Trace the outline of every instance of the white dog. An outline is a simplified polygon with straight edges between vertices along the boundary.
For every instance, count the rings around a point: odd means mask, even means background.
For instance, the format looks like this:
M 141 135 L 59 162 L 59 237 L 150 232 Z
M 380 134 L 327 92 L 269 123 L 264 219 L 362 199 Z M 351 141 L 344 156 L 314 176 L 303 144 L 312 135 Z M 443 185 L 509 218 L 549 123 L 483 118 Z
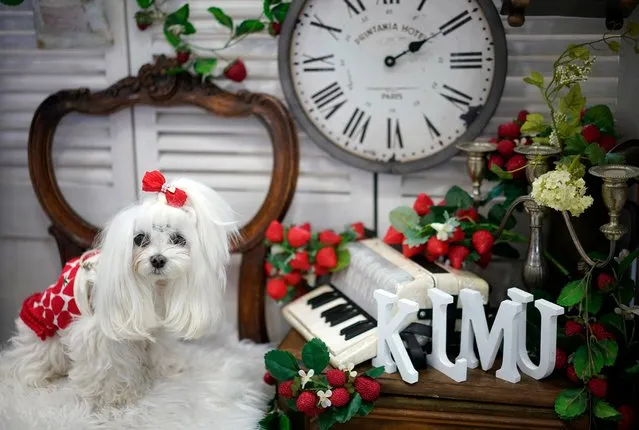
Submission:
M 157 193 L 139 204 L 123 210 L 112 219 L 100 236 L 95 249 L 66 264 L 58 282 L 43 292 L 34 294 L 24 302 L 17 324 L 17 332 L 0 358 L 0 376 L 14 378 L 29 386 L 43 386 L 62 376 L 68 376 L 70 386 L 97 407 L 130 405 L 143 394 L 154 378 L 180 372 L 184 366 L 176 352 L 178 339 L 195 339 L 212 332 L 221 320 L 226 279 L 226 265 L 229 261 L 231 241 L 238 236 L 233 212 L 217 193 L 201 183 L 186 179 L 175 180 L 169 187 L 161 173 L 154 171 L 146 174 L 143 181 L 143 190 Z

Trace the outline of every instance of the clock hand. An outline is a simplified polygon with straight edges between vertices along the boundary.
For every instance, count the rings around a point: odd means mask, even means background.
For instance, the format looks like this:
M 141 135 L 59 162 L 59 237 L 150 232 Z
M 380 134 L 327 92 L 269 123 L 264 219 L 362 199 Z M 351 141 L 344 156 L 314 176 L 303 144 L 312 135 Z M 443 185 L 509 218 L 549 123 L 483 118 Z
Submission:
M 389 56 L 385 57 L 384 62 L 387 67 L 393 67 L 395 64 L 397 59 L 403 56 L 408 53 L 414 53 L 418 52 L 425 43 L 443 32 L 441 30 L 437 32 L 422 40 L 409 43 L 408 48 L 399 54 L 395 56 Z

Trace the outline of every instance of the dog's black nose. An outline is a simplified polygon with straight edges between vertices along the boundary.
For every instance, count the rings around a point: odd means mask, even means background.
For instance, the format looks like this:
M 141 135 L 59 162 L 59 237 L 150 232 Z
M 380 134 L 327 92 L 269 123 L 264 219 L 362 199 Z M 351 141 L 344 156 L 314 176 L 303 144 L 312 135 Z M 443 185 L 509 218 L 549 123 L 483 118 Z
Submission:
M 154 268 L 159 269 L 164 267 L 167 261 L 165 257 L 161 255 L 153 255 L 150 259 L 151 264 Z

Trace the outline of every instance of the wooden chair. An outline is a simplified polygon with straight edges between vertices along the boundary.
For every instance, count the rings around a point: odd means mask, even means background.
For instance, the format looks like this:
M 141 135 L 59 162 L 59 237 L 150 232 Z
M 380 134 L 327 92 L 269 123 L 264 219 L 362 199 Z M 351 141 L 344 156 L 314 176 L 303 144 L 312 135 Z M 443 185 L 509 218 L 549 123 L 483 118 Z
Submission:
M 273 219 L 282 220 L 287 212 L 295 192 L 299 163 L 298 139 L 293 121 L 287 110 L 279 100 L 268 95 L 245 92 L 234 94 L 224 91 L 215 85 L 184 73 L 172 74 L 168 72 L 177 66 L 174 60 L 161 56 L 153 63 L 141 67 L 137 76 L 124 78 L 103 91 L 92 92 L 87 89 L 64 90 L 50 96 L 42 102 L 36 111 L 31 126 L 28 147 L 29 170 L 35 193 L 44 211 L 51 221 L 49 232 L 56 240 L 62 264 L 90 247 L 98 231 L 97 227 L 85 220 L 71 208 L 59 188 L 54 171 L 52 152 L 53 138 L 58 124 L 65 115 L 74 112 L 93 115 L 106 115 L 135 105 L 160 106 L 196 106 L 221 117 L 245 117 L 253 115 L 259 118 L 269 132 L 273 149 L 273 169 L 268 192 L 257 213 L 241 230 L 242 239 L 233 252 L 242 254 L 239 294 L 238 324 L 240 337 L 262 343 L 267 341 L 264 307 L 264 277 L 263 262 L 266 250 L 262 244 L 264 231 Z

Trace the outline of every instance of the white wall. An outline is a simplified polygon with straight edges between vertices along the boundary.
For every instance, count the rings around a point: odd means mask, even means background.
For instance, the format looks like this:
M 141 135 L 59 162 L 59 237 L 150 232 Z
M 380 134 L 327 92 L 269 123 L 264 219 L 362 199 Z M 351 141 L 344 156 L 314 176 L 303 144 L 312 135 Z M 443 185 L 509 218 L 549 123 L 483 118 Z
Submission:
M 0 7 L 0 186 L 3 195 L 0 204 L 0 341 L 7 338 L 20 303 L 29 293 L 43 288 L 57 276 L 59 265 L 55 244 L 47 233 L 48 223 L 35 198 L 29 182 L 26 151 L 29 124 L 34 110 L 45 96 L 59 89 L 80 87 L 102 88 L 129 74 L 133 74 L 155 54 L 171 52 L 158 28 L 139 33 L 132 18 L 136 9 L 134 0 L 108 0 L 109 18 L 116 40 L 115 47 L 104 52 L 81 50 L 44 51 L 36 49 L 30 1 L 19 8 Z M 68 117 L 56 135 L 55 149 L 56 171 L 66 196 L 74 208 L 93 222 L 101 223 L 121 207 L 135 198 L 142 172 L 150 168 L 159 168 L 171 175 L 185 174 L 204 181 L 219 190 L 246 220 L 252 216 L 265 194 L 272 158 L 267 135 L 259 123 L 251 119 L 231 120 L 210 117 L 193 108 L 168 109 L 136 108 L 106 118 Z M 373 227 L 375 209 L 374 178 L 372 174 L 351 168 L 329 157 L 300 132 L 302 159 L 297 194 L 286 222 L 310 222 L 319 227 L 339 228 L 352 221 L 362 221 Z M 530 17 L 522 29 L 506 28 L 510 53 L 507 87 L 496 115 L 484 133 L 492 134 L 500 122 L 511 119 L 521 109 L 544 110 L 534 89 L 523 84 L 520 79 L 532 69 L 548 74 L 554 57 L 568 44 L 588 40 L 604 31 L 603 20 Z M 385 215 L 396 205 L 410 203 L 415 194 L 424 191 L 440 199 L 453 182 L 468 187 L 463 158 L 455 157 L 449 162 L 420 174 L 401 176 L 381 175 L 378 179 L 378 200 L 379 228 L 383 232 L 388 225 Z M 244 58 L 251 75 L 241 87 L 282 97 L 276 66 L 276 41 L 266 34 L 249 38 L 232 52 Z M 223 30 L 216 28 L 206 9 L 214 3 L 238 19 L 258 16 L 261 9 L 261 0 L 191 0 L 193 20 L 199 31 L 197 44 L 217 46 L 224 36 Z M 605 53 L 600 56 L 591 80 L 583 86 L 591 103 L 616 104 L 618 58 Z M 229 300 L 234 298 L 238 267 L 232 267 Z M 229 318 L 235 319 L 235 300 L 229 302 Z

